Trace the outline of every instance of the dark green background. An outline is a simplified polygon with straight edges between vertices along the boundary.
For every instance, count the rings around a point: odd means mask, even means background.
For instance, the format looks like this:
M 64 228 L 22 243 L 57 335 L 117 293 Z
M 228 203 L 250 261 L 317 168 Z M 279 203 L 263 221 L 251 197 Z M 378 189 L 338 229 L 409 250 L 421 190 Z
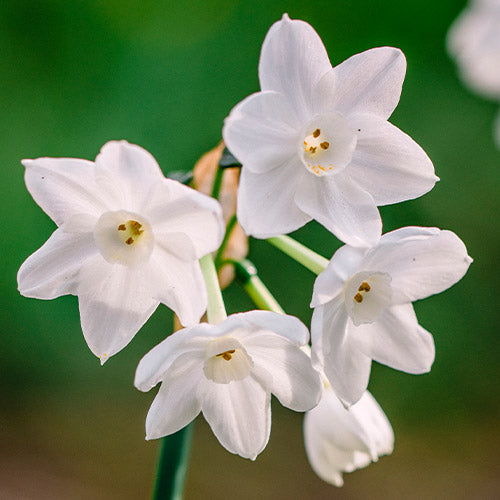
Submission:
M 451 290 L 415 305 L 421 324 L 434 333 L 437 355 L 431 374 L 416 377 L 374 365 L 370 388 L 390 418 L 396 434 L 395 454 L 346 478 L 346 485 L 340 491 L 321 482 L 309 469 L 302 446 L 301 416 L 275 405 L 270 445 L 254 463 L 233 456 L 220 447 L 202 419 L 197 420 L 186 498 L 431 498 L 493 498 L 500 495 L 497 462 L 500 437 L 498 430 L 499 280 L 497 269 L 499 235 L 497 222 L 500 154 L 492 142 L 492 124 L 498 105 L 470 94 L 457 78 L 454 64 L 447 58 L 444 41 L 447 29 L 465 3 L 457 0 L 315 1 L 210 1 L 170 2 L 138 0 L 54 0 L 50 1 L 4 0 L 0 4 L 0 162 L 2 170 L 2 337 L 0 495 L 4 498 L 148 499 L 153 479 L 157 443 L 144 441 L 144 420 L 154 393 L 140 394 L 132 385 L 135 366 L 142 355 L 171 331 L 171 314 L 162 305 L 130 345 L 102 367 L 86 346 L 80 329 L 76 297 L 65 297 L 48 302 L 22 298 L 16 290 L 16 272 L 21 263 L 47 239 L 55 226 L 33 201 L 24 186 L 21 158 L 65 156 L 93 159 L 106 141 L 120 138 L 139 144 L 153 153 L 165 172 L 190 168 L 199 156 L 219 141 L 223 119 L 237 102 L 258 89 L 257 66 L 261 43 L 269 26 L 286 12 L 311 23 L 323 39 L 333 64 L 368 48 L 385 45 L 401 47 L 409 62 L 401 102 L 390 120 L 414 138 L 432 158 L 441 182 L 424 198 L 381 209 L 385 231 L 409 224 L 452 229 L 464 240 L 474 261 L 467 276 Z M 288 312 L 310 321 L 309 303 L 314 277 L 264 242 L 252 240 L 250 256 L 265 281 Z M 329 258 L 339 243 L 313 222 L 295 236 Z M 224 292 L 229 312 L 252 308 L 237 285 Z

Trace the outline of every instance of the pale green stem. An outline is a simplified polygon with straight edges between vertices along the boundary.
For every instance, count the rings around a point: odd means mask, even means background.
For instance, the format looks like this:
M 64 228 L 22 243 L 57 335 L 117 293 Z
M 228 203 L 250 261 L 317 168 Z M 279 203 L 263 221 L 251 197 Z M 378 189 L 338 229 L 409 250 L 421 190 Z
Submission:
M 237 220 L 236 214 L 233 215 L 228 222 L 222 243 L 217 251 L 214 261 L 217 269 L 220 267 L 223 259 L 223 255 L 234 227 L 236 226 Z
M 248 295 L 254 303 L 259 309 L 267 310 L 282 314 L 286 314 L 283 309 L 259 277 L 255 267 L 249 260 L 245 259 L 241 261 L 231 261 L 235 268 L 236 275 L 241 284 Z
M 200 259 L 200 265 L 206 286 L 208 303 L 207 304 L 207 316 L 209 324 L 216 324 L 224 321 L 227 317 L 216 270 L 213 259 L 211 254 L 208 254 Z
M 321 273 L 327 266 L 329 261 L 307 247 L 288 236 L 284 235 L 270 238 L 267 241 L 314 273 L 317 274 Z
M 249 297 L 259 309 L 266 310 L 282 314 L 286 314 L 283 309 L 263 282 L 259 277 L 255 266 L 248 260 L 245 259 L 241 261 L 231 261 L 234 266 L 237 278 L 241 283 Z M 302 351 L 306 353 L 310 358 L 311 354 L 311 347 L 307 344 L 300 347 Z

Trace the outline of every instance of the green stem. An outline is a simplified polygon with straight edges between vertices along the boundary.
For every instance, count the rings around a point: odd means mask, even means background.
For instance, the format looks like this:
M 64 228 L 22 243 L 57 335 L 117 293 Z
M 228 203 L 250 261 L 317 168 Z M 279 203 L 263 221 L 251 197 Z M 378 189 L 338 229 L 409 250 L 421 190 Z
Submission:
M 236 277 L 240 282 L 250 298 L 259 309 L 266 310 L 282 314 L 286 314 L 285 312 L 266 286 L 258 276 L 256 268 L 249 260 L 246 259 L 241 261 L 229 261 L 234 265 Z M 311 347 L 307 344 L 300 347 L 310 358 L 311 354 Z
M 270 238 L 267 241 L 314 273 L 317 274 L 321 273 L 327 266 L 329 261 L 307 247 L 288 236 L 284 235 Z
M 214 183 L 213 183 L 211 196 L 216 199 L 220 198 L 219 197 L 222 184 L 223 175 L 224 173 L 224 169 L 217 167 L 217 168 L 214 179 Z
M 223 258 L 223 254 L 224 252 L 232 232 L 236 224 L 237 220 L 236 214 L 233 215 L 228 222 L 223 240 L 216 254 L 215 261 L 215 265 L 217 269 L 221 266 Z
M 188 465 L 188 460 L 193 428 L 193 422 L 182 429 L 162 439 L 160 455 L 158 467 L 157 480 L 154 493 L 154 500 L 182 500 L 184 483 Z
M 235 268 L 236 277 L 242 285 L 244 289 L 256 306 L 260 309 L 267 310 L 282 314 L 286 314 L 283 309 L 259 277 L 255 266 L 248 260 L 245 259 L 241 261 L 231 261 Z
M 208 301 L 207 306 L 207 314 L 208 322 L 212 324 L 216 324 L 221 322 L 227 318 L 226 312 L 218 279 L 217 273 L 212 256 L 210 253 L 200 259 L 201 270 L 205 281 L 207 292 L 207 297 Z

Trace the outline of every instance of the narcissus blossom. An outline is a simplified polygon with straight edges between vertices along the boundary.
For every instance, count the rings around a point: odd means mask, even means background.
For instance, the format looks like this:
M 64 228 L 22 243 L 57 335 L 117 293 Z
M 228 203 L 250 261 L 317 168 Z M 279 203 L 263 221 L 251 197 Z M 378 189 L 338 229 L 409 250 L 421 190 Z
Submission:
M 322 480 L 339 487 L 343 485 L 342 472 L 351 472 L 357 469 L 365 467 L 383 455 L 391 454 L 394 447 L 394 434 L 389 421 L 381 408 L 371 394 L 367 390 L 358 402 L 347 410 L 336 396 L 330 386 L 326 383 L 320 404 L 305 414 L 304 425 L 304 437 L 306 453 L 311 466 L 315 472 Z
M 458 64 L 461 77 L 475 91 L 493 99 L 500 100 L 500 0 L 472 0 L 450 28 L 447 39 L 448 50 Z
M 223 134 L 227 146 L 243 165 L 238 198 L 238 219 L 247 233 L 258 238 L 265 238 L 291 232 L 314 218 L 343 241 L 356 247 L 376 244 L 380 237 L 382 224 L 377 207 L 418 197 L 432 189 L 437 179 L 431 162 L 423 150 L 408 136 L 387 121 L 398 103 L 406 69 L 405 57 L 399 49 L 388 47 L 376 48 L 354 56 L 333 69 L 323 43 L 312 27 L 303 21 L 291 20 L 286 16 L 272 26 L 263 43 L 259 65 L 261 91 L 246 98 L 233 109 L 225 122 Z
M 485 96 L 500 102 L 500 0 L 472 0 L 450 28 L 447 39 L 448 50 L 451 56 L 456 60 L 462 80 L 474 91 Z M 500 112 L 494 124 L 493 134 L 497 145 L 500 149 Z
M 434 228 L 406 227 L 383 235 L 378 245 L 370 249 L 361 249 L 345 245 L 336 252 L 325 270 L 316 278 L 311 305 L 314 309 L 311 330 L 313 363 L 322 367 L 335 392 L 346 406 L 353 404 L 360 399 L 367 387 L 372 359 L 396 369 L 416 374 L 429 371 L 434 359 L 434 343 L 431 334 L 418 324 L 412 302 L 443 291 L 459 281 L 465 274 L 472 260 L 467 254 L 464 244 L 454 233 Z
M 299 348 L 308 342 L 309 334 L 307 328 L 296 318 L 266 311 L 253 311 L 232 315 L 218 325 L 202 324 L 175 332 L 143 357 L 136 371 L 135 386 L 145 392 L 162 381 L 159 392 L 153 402 L 146 419 L 146 439 L 155 439 L 174 433 L 192 421 L 201 411 L 221 444 L 229 451 L 253 460 L 265 447 L 269 439 L 271 423 L 270 397 L 272 392 L 283 405 L 297 411 L 307 411 L 318 403 L 321 393 L 321 383 L 318 372 L 313 369 L 310 358 Z
M 173 309 L 184 325 L 196 324 L 206 309 L 207 302 L 206 291 L 198 259 L 220 246 L 224 230 L 220 206 L 216 201 L 164 176 L 154 158 L 140 147 L 122 141 L 106 143 L 94 163 L 83 159 L 59 158 L 42 158 L 24 161 L 26 186 L 35 200 L 59 227 L 44 245 L 24 262 L 18 273 L 19 291 L 26 296 L 48 300 L 68 293 L 78 296 L 83 334 L 91 350 L 102 362 L 125 347 L 161 302 Z

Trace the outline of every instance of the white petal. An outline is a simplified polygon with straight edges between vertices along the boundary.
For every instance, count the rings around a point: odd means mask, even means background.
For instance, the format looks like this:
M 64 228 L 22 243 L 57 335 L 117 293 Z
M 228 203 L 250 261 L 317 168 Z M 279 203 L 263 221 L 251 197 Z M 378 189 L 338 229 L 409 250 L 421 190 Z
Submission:
M 92 162 L 82 159 L 60 158 L 40 158 L 33 160 L 23 160 L 22 164 L 26 167 L 25 178 L 27 189 L 41 208 L 47 213 L 56 224 L 60 225 L 75 214 L 89 214 L 97 217 L 104 211 L 108 209 L 107 193 L 96 183 L 94 172 L 95 168 Z
M 371 366 L 371 359 L 359 350 L 349 337 L 347 327 L 348 318 L 342 301 L 334 299 L 331 303 L 316 307 L 313 313 L 311 329 L 313 361 L 319 362 L 323 361 L 324 372 L 338 397 L 346 407 L 353 404 L 360 399 L 368 384 Z M 318 337 L 322 340 L 317 342 Z
M 352 179 L 363 189 L 370 193 L 378 206 L 395 203 L 416 198 L 430 191 L 439 179 L 435 176 L 433 164 L 421 147 L 406 134 L 396 127 L 385 120 L 366 115 L 349 116 L 349 121 L 354 129 L 358 131 L 358 140 L 348 172 Z
M 355 274 L 366 250 L 345 245 L 336 251 L 325 270 L 319 274 L 314 283 L 313 296 L 310 306 L 315 307 L 330 301 L 342 292 L 346 281 Z
M 408 373 L 419 374 L 429 372 L 435 356 L 434 342 L 431 334 L 419 326 L 411 303 L 403 305 L 396 305 L 386 309 L 376 321 L 370 324 L 364 324 L 359 326 L 349 325 L 349 333 L 355 345 L 369 357 L 380 363 Z
M 370 449 L 365 441 L 365 434 L 357 422 L 350 410 L 346 410 L 331 389 L 326 389 L 317 407 L 306 413 L 304 420 L 304 439 L 307 456 L 313 470 L 321 479 L 336 486 L 343 486 L 342 472 L 355 470 L 355 452 L 361 453 L 369 459 Z M 358 403 L 351 408 L 357 407 Z
M 270 396 L 255 379 L 250 376 L 240 381 L 234 381 L 227 384 L 219 384 L 204 380 L 200 386 L 199 393 L 202 403 L 202 412 L 220 443 L 230 452 L 254 460 L 265 447 L 269 439 L 271 422 Z
M 156 439 L 174 433 L 186 426 L 197 416 L 201 409 L 201 405 L 197 397 L 197 389 L 202 376 L 201 361 L 189 352 L 178 357 L 165 374 L 161 387 L 151 406 L 146 419 L 146 433 L 147 439 Z
M 273 90 L 281 93 L 291 100 L 299 118 L 304 121 L 311 117 L 313 92 L 314 87 L 319 80 L 331 67 L 327 52 L 319 36 L 309 24 L 299 20 L 290 20 L 286 14 L 282 20 L 275 23 L 269 30 L 263 44 L 259 64 L 259 77 L 262 90 Z
M 282 405 L 296 411 L 306 411 L 314 407 L 320 400 L 322 386 L 318 372 L 313 369 L 310 357 L 288 340 L 277 335 L 256 333 L 252 336 L 248 336 L 245 340 L 245 348 L 256 366 L 261 368 L 271 374 L 272 378 L 271 386 L 265 388 L 274 394 L 280 401 Z
M 245 167 L 256 173 L 261 173 L 281 165 L 296 153 L 301 125 L 296 116 L 295 112 L 283 95 L 276 92 L 267 91 L 254 94 L 248 97 L 237 105 L 231 112 L 224 122 L 223 135 L 224 141 L 231 152 Z
M 346 116 L 355 113 L 364 113 L 376 115 L 382 119 L 387 119 L 392 113 L 399 101 L 406 70 L 406 60 L 403 53 L 398 49 L 391 47 L 380 47 L 371 49 L 351 57 L 325 74 L 316 87 L 314 93 L 314 108 L 316 113 L 324 112 L 325 109 L 338 111 Z
M 42 299 L 51 299 L 64 294 L 77 294 L 79 273 L 85 261 L 96 255 L 97 251 L 92 232 L 70 232 L 66 230 L 66 223 L 52 234 L 45 244 L 25 261 L 20 268 L 17 276 L 19 290 L 24 296 Z M 71 224 L 76 224 L 80 216 L 73 216 Z
M 370 195 L 351 180 L 347 174 L 348 166 L 346 171 L 334 176 L 312 177 L 298 185 L 295 200 L 299 208 L 328 229 L 344 242 L 354 247 L 375 245 L 379 240 L 382 228 L 381 218 L 373 199 Z
M 358 402 L 346 411 L 331 389 L 326 388 L 321 401 L 317 407 L 306 413 L 304 424 L 304 436 L 307 455 L 313 469 L 322 479 L 337 486 L 342 486 L 342 472 L 350 472 L 358 468 L 368 465 L 372 460 L 376 461 L 380 455 L 391 453 L 393 448 L 394 440 L 394 435 L 390 424 L 382 410 L 370 393 L 366 391 Z
M 363 264 L 364 268 L 388 273 L 392 277 L 393 301 L 397 303 L 411 302 L 443 291 L 450 287 L 462 278 L 466 272 L 472 260 L 467 254 L 466 246 L 453 232 L 442 230 L 435 233 L 435 229 L 429 228 L 433 234 L 425 234 L 425 229 L 419 232 L 419 228 L 405 228 L 387 234 L 391 237 L 386 241 L 385 234 L 380 245 L 367 253 Z M 415 230 L 415 237 L 410 236 L 412 230 Z
M 227 325 L 234 328 L 238 327 L 242 323 L 246 324 L 250 327 L 247 331 L 242 329 L 235 335 L 237 339 L 245 340 L 255 335 L 257 331 L 272 332 L 285 338 L 297 346 L 304 346 L 309 340 L 309 332 L 307 328 L 298 318 L 288 315 L 280 314 L 269 311 L 259 311 L 256 310 L 232 315 L 226 320 Z
M 179 259 L 176 255 L 169 253 L 157 245 L 153 251 L 146 269 L 144 278 L 151 290 L 151 296 L 168 306 L 176 313 L 183 327 L 197 324 L 207 308 L 207 297 L 205 284 L 201 271 L 199 260 L 187 261 Z
M 297 207 L 294 198 L 297 187 L 305 176 L 309 175 L 297 156 L 288 162 L 264 174 L 254 174 L 243 166 L 241 173 L 238 194 L 237 215 L 240 223 L 247 234 L 259 238 L 267 238 L 292 232 L 311 220 L 311 217 Z
M 215 250 L 219 247 L 223 237 L 225 228 L 220 204 L 214 199 L 198 192 L 176 181 L 168 179 L 162 179 L 156 183 L 150 199 L 147 214 L 152 225 L 156 242 L 166 250 L 176 254 L 181 260 L 191 260 L 198 259 Z
M 140 361 L 136 370 L 134 382 L 135 387 L 144 392 L 148 391 L 157 384 L 164 378 L 165 374 L 175 360 L 184 353 L 188 353 L 191 358 L 196 358 L 200 360 L 200 366 L 202 366 L 205 353 L 206 337 L 215 333 L 217 329 L 215 325 L 210 325 L 206 323 L 202 323 L 194 327 L 182 329 L 175 332 L 170 335 L 164 340 L 149 351 Z
M 144 276 L 140 269 L 133 269 L 117 264 L 113 265 L 108 263 L 99 255 L 89 260 L 82 269 L 80 276 L 81 280 L 79 284 L 79 306 L 83 333 L 89 347 L 94 354 L 100 358 L 102 363 L 125 347 L 151 315 L 159 304 L 158 300 L 152 298 L 144 284 Z
M 380 455 L 392 454 L 394 447 L 394 433 L 391 424 L 380 406 L 370 392 L 366 391 L 358 402 L 349 409 L 351 414 L 363 430 L 368 439 L 372 460 L 376 460 Z
M 100 185 L 105 186 L 113 200 L 114 209 L 125 209 L 141 213 L 149 203 L 152 187 L 164 178 L 160 168 L 154 158 L 149 152 L 142 148 L 124 141 L 110 141 L 103 146 L 95 161 L 96 178 Z

